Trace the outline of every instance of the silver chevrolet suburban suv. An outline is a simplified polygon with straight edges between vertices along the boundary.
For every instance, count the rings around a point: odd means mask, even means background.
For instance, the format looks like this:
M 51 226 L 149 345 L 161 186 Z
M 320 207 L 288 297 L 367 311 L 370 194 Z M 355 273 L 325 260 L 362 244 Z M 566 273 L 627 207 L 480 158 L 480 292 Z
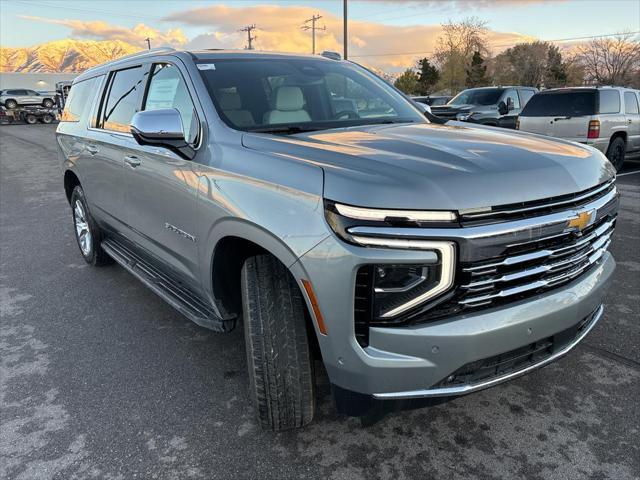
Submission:
M 365 418 L 380 405 L 442 400 L 499 384 L 554 361 L 577 345 L 603 316 L 603 298 L 615 265 L 608 248 L 619 207 L 614 168 L 599 150 L 571 142 L 455 122 L 445 125 L 430 123 L 408 98 L 362 67 L 349 62 L 321 57 L 244 51 L 195 51 L 153 50 L 90 69 L 76 79 L 56 134 L 59 154 L 79 248 L 86 262 L 97 266 L 113 259 L 189 319 L 208 329 L 226 333 L 243 324 L 251 395 L 262 427 L 278 430 L 299 427 L 313 420 L 315 405 L 314 364 L 324 363 L 338 412 Z

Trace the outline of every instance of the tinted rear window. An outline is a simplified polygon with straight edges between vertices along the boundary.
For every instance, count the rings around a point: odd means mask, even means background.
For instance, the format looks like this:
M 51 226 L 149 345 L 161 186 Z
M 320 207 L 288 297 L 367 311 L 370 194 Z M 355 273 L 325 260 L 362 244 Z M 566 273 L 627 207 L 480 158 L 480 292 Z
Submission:
M 601 114 L 620 113 L 620 93 L 616 90 L 600 90 L 600 96 L 599 113 Z
M 541 116 L 583 116 L 594 115 L 596 111 L 596 91 L 569 91 L 565 92 L 540 93 L 533 96 L 526 105 L 520 116 L 540 117 Z
M 90 79 L 74 84 L 70 91 L 62 114 L 60 120 L 62 122 L 78 122 L 82 116 L 91 106 L 91 100 L 95 91 L 99 77 L 95 77 Z

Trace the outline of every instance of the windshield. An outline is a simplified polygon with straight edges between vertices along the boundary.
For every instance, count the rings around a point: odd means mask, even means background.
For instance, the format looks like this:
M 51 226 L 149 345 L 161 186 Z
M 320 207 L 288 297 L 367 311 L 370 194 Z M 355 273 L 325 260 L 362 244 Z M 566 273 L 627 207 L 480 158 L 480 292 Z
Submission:
M 198 68 L 219 113 L 226 123 L 237 130 L 293 133 L 304 131 L 383 123 L 426 122 L 425 117 L 402 95 L 367 70 L 354 64 L 320 59 L 222 59 L 198 64 Z
M 451 100 L 448 104 L 451 105 L 481 105 L 485 106 L 497 104 L 504 89 L 481 88 L 483 89 L 470 89 L 462 91 Z
M 587 116 L 595 114 L 596 110 L 596 94 L 595 90 L 587 91 L 563 91 L 535 94 L 526 105 L 521 113 L 521 116 L 528 117 L 561 116 Z

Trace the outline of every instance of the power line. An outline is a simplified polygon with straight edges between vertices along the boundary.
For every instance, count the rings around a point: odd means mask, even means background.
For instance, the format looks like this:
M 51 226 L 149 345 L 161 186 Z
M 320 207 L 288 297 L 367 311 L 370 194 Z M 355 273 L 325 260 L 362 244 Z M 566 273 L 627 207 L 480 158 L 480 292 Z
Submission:
M 539 39 L 535 41 L 550 42 L 548 43 L 562 42 L 600 38 L 615 37 L 627 34 L 632 35 L 640 34 L 640 31 L 635 31 L 633 32 L 628 32 L 607 34 L 564 38 L 559 39 L 541 40 Z M 370 54 L 350 55 L 353 57 L 368 57 L 391 56 L 426 54 L 431 54 L 436 53 L 433 51 L 410 51 L 406 52 L 385 53 L 375 54 Z M 495 48 L 512 46 L 521 42 L 515 42 L 490 45 L 488 46 Z
M 239 30 L 241 32 L 246 32 L 247 34 L 247 39 L 248 43 L 246 47 L 247 50 L 253 50 L 253 46 L 252 44 L 253 40 L 256 40 L 257 36 L 252 36 L 252 31 L 256 29 L 256 25 L 252 24 L 245 27 Z
M 304 30 L 311 30 L 312 34 L 312 54 L 316 54 L 316 30 L 320 30 L 325 31 L 326 29 L 326 25 L 321 28 L 316 26 L 316 22 L 323 17 L 319 15 L 313 15 L 312 18 L 305 20 L 304 24 L 300 28 Z

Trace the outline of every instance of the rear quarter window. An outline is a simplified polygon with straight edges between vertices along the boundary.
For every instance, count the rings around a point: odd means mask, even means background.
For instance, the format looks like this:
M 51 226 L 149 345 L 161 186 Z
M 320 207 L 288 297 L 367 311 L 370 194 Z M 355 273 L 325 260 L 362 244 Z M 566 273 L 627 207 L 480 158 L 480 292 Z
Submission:
M 594 115 L 596 111 L 596 90 L 591 91 L 569 91 L 545 93 L 538 93 L 531 98 L 522 111 L 521 116 L 537 117 L 552 116 L 585 116 Z
M 633 92 L 624 92 L 625 108 L 625 112 L 628 114 L 639 114 L 639 108 L 636 96 Z
M 620 103 L 620 93 L 616 90 L 599 90 L 599 114 L 606 114 L 619 113 L 621 104 Z
M 92 101 L 95 91 L 99 77 L 95 77 L 90 79 L 79 82 L 73 85 L 69 92 L 65 106 L 60 119 L 61 122 L 79 122 L 84 113 L 90 110 Z

